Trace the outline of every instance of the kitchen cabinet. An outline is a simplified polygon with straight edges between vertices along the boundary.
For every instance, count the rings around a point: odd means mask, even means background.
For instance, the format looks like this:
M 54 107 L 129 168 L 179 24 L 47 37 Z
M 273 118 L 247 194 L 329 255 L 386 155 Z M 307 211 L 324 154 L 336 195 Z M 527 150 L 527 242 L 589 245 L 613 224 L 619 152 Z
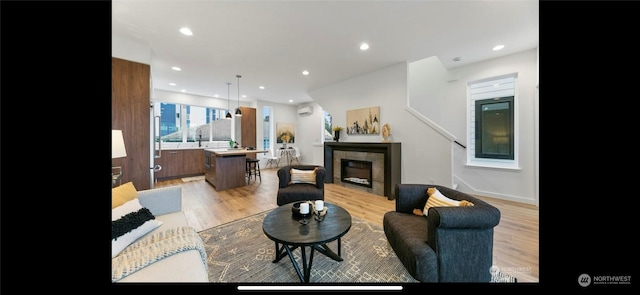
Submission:
M 202 175 L 205 171 L 202 165 L 204 156 L 202 150 L 203 149 L 183 149 L 181 150 L 163 150 L 161 153 L 161 157 L 155 159 L 155 164 L 159 165 L 163 168 L 155 173 L 156 179 L 167 179 L 184 177 L 198 175 Z
M 215 186 L 216 180 L 216 158 L 214 154 L 211 152 L 206 150 L 205 149 L 203 159 L 204 157 L 204 166 L 203 168 L 205 172 L 205 180 Z
M 255 156 L 258 153 L 264 153 L 269 151 L 263 150 L 243 150 L 245 149 L 222 151 L 217 151 L 210 149 L 205 149 L 203 154 L 204 158 L 205 180 L 211 184 L 217 191 L 240 187 L 247 185 L 246 170 L 246 160 L 249 155 Z
M 257 148 L 256 133 L 256 108 L 244 107 L 240 107 L 243 115 L 240 117 L 235 117 L 236 123 L 236 140 L 244 147 L 250 147 Z M 256 154 L 248 154 L 247 157 L 250 158 L 256 158 Z

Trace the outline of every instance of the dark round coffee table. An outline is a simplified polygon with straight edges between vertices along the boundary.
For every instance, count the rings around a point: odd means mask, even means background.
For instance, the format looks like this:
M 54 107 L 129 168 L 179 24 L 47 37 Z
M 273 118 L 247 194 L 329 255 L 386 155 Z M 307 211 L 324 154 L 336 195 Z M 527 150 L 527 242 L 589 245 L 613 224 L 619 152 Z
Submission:
M 344 209 L 336 205 L 324 202 L 327 208 L 327 212 L 322 221 L 315 220 L 312 213 L 307 219 L 307 225 L 300 222 L 300 217 L 294 216 L 291 209 L 292 204 L 287 204 L 280 206 L 267 214 L 263 222 L 263 231 L 265 235 L 275 242 L 276 255 L 273 263 L 277 263 L 284 257 L 288 255 L 299 277 L 302 282 L 308 283 L 310 278 L 310 272 L 313 261 L 314 251 L 317 251 L 337 261 L 344 260 L 340 257 L 341 245 L 341 237 L 345 235 L 349 230 L 351 226 L 351 215 Z M 292 252 L 297 248 L 301 248 L 302 266 L 302 272 Z M 337 240 L 338 242 L 338 252 L 337 254 L 328 247 L 327 243 L 331 242 Z M 306 247 L 310 247 L 310 254 L 307 262 Z

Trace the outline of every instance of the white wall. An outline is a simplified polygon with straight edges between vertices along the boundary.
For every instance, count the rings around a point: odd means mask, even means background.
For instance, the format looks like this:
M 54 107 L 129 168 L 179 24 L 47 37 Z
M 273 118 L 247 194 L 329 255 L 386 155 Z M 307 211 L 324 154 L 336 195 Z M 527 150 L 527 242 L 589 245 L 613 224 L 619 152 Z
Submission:
M 324 165 L 323 156 L 323 152 L 319 158 L 318 155 L 318 150 L 323 151 L 323 142 L 322 142 L 324 126 L 324 117 L 323 108 L 316 103 L 300 104 L 296 109 L 297 119 L 297 125 L 296 136 L 298 140 L 296 141 L 297 145 L 300 149 L 302 164 Z M 303 107 L 312 107 L 312 114 L 297 114 L 297 109 Z
M 459 79 L 449 83 L 445 92 L 446 100 L 459 106 L 463 101 L 465 108 L 456 107 L 452 117 L 460 117 L 466 119 L 467 83 L 476 80 L 512 73 L 518 73 L 516 99 L 518 100 L 519 138 L 518 148 L 520 169 L 501 169 L 466 166 L 466 151 L 458 147 L 454 147 L 454 175 L 461 191 L 531 204 L 537 204 L 537 185 L 536 175 L 538 159 L 536 155 L 537 143 L 535 122 L 538 110 L 536 106 L 537 80 L 537 50 L 535 49 L 508 56 L 466 66 L 454 70 Z M 442 126 L 456 136 L 458 141 L 467 146 L 466 120 L 457 120 L 453 122 L 442 122 Z
M 406 109 L 407 93 L 407 77 L 408 67 L 406 63 L 401 63 L 378 71 L 356 77 L 319 89 L 310 92 L 310 96 L 327 111 L 333 115 L 333 125 L 346 126 L 346 110 L 358 109 L 367 107 L 380 106 L 380 125 L 390 124 L 393 142 L 402 142 L 401 156 L 402 160 L 401 177 L 403 183 L 428 183 L 432 182 L 452 186 L 451 153 L 451 142 L 423 123 Z M 343 131 L 340 142 L 382 142 L 382 135 L 348 135 Z
M 333 115 L 334 125 L 346 126 L 346 110 L 375 106 L 380 106 L 380 124 L 390 123 L 393 141 L 402 143 L 402 183 L 428 183 L 433 182 L 453 187 L 465 192 L 526 203 L 536 204 L 537 183 L 536 178 L 537 163 L 534 122 L 538 111 L 534 103 L 537 94 L 537 49 L 529 51 L 453 69 L 445 73 L 436 66 L 434 60 L 419 61 L 410 65 L 400 64 L 311 91 L 310 96 L 327 111 Z M 515 72 L 518 73 L 519 125 L 520 138 L 519 147 L 520 170 L 466 167 L 466 150 L 451 141 L 455 140 L 466 146 L 467 140 L 467 82 Z M 348 135 L 343 132 L 341 142 L 381 142 L 382 138 L 378 135 Z M 428 125 L 412 112 L 409 105 L 424 109 L 426 119 L 434 124 Z M 422 67 L 435 67 L 430 71 L 424 71 Z M 441 87 L 433 79 L 440 81 Z
M 447 70 L 438 58 L 434 57 L 426 58 L 409 64 L 409 73 L 408 78 L 409 96 L 410 98 L 407 104 L 436 124 L 441 124 L 447 121 L 455 120 L 455 116 L 451 116 L 451 103 L 447 102 L 444 93 L 449 74 Z

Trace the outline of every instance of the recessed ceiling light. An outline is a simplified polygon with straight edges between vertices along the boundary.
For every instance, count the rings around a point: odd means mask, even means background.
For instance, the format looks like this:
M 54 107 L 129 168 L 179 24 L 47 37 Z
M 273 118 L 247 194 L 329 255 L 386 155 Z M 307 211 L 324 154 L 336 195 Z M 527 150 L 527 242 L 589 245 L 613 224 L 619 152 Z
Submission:
M 176 83 L 171 82 L 170 84 L 169 82 L 169 85 L 174 86 L 176 86 Z
M 496 51 L 503 49 L 504 47 L 504 45 L 496 45 L 498 46 L 492 47 L 494 48 L 491 50 Z
M 176 71 L 181 71 L 181 68 L 176 66 L 172 67 L 172 69 Z
M 301 73 L 304 75 L 309 75 L 309 71 L 305 70 Z
M 291 103 L 294 101 L 291 99 L 288 101 Z
M 220 96 L 218 94 L 214 94 L 214 97 L 218 98 Z
M 242 95 L 243 99 L 244 98 L 248 97 L 246 95 Z
M 180 32 L 185 35 L 189 36 L 193 35 L 192 31 L 188 28 L 186 27 L 184 27 L 180 29 Z
M 185 93 L 187 91 L 184 89 L 182 89 L 181 92 Z
M 260 89 L 265 89 L 265 86 L 259 86 Z
M 367 50 L 369 49 L 369 45 L 367 43 L 363 43 L 360 45 L 360 49 L 363 50 Z

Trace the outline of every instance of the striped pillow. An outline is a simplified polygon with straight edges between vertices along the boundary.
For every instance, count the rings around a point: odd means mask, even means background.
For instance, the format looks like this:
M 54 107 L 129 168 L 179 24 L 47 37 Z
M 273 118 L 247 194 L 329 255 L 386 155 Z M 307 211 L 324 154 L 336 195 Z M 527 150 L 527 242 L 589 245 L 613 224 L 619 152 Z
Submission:
M 427 190 L 428 198 L 422 213 L 426 216 L 428 215 L 428 209 L 432 207 L 458 206 L 460 205 L 460 201 L 454 200 L 447 197 L 440 193 L 437 189 L 432 187 Z
M 301 170 L 292 168 L 290 171 L 291 179 L 289 183 L 289 184 L 306 183 L 316 185 L 316 175 L 317 167 L 312 170 Z

